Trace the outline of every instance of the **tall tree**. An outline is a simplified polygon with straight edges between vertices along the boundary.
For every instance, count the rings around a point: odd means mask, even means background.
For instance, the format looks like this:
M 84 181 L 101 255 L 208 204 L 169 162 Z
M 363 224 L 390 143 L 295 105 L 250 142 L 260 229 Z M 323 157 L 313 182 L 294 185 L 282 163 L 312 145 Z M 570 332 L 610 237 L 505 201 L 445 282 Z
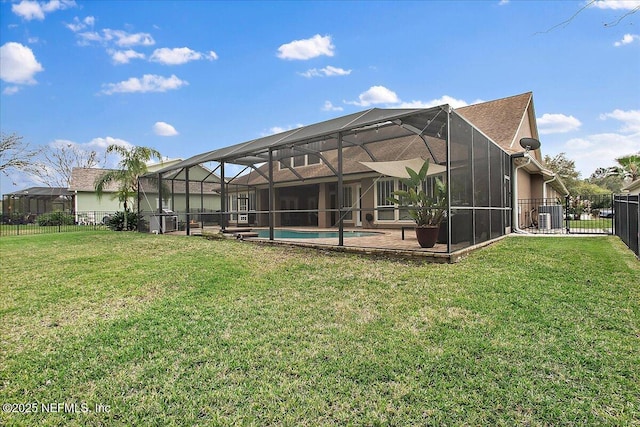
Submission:
M 628 155 L 615 159 L 620 166 L 618 173 L 626 179 L 633 181 L 640 179 L 640 153 Z
M 23 142 L 23 137 L 15 133 L 9 134 L 2 133 L 0 136 L 0 170 L 5 176 L 9 176 L 8 171 L 12 169 L 32 173 L 38 169 L 37 166 L 36 157 L 41 151 L 30 149 L 28 143 Z
M 137 186 L 138 178 L 143 175 L 148 171 L 146 163 L 153 159 L 161 160 L 161 155 L 157 150 L 146 147 L 139 147 L 127 148 L 120 145 L 113 144 L 108 146 L 106 153 L 117 153 L 121 159 L 118 164 L 119 168 L 112 170 L 106 172 L 97 178 L 94 185 L 98 198 L 101 198 L 106 187 L 111 183 L 117 183 L 118 189 L 115 196 L 123 203 L 124 209 L 124 229 L 127 230 L 127 213 L 129 209 L 129 201 L 133 199 L 137 193 Z
M 567 158 L 565 153 L 563 152 L 553 157 L 545 155 L 544 160 L 546 167 L 558 175 L 565 185 L 570 194 L 577 194 L 576 189 L 577 191 L 580 180 L 580 172 L 576 170 L 575 163 L 574 161 Z
M 34 173 L 43 183 L 52 187 L 69 187 L 73 168 L 78 167 L 86 168 L 99 167 L 101 163 L 95 150 L 86 151 L 72 143 L 64 143 L 50 145 L 43 149 L 41 155 L 40 154 L 42 166 Z

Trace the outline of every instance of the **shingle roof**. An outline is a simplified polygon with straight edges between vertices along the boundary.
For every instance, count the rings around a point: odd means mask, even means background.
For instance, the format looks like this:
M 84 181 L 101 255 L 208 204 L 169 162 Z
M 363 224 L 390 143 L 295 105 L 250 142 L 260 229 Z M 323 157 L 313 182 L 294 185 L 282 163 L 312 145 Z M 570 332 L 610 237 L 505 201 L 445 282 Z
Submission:
M 472 105 L 456 109 L 456 111 L 509 153 L 524 151 L 514 140 L 521 125 L 527 114 L 527 110 L 532 100 L 532 92 L 528 92 L 522 94 L 487 102 Z
M 95 192 L 95 180 L 103 174 L 110 171 L 110 169 L 89 168 L 73 168 L 69 189 L 71 191 L 82 191 Z M 106 192 L 117 192 L 117 182 L 112 182 L 107 185 L 104 190 Z

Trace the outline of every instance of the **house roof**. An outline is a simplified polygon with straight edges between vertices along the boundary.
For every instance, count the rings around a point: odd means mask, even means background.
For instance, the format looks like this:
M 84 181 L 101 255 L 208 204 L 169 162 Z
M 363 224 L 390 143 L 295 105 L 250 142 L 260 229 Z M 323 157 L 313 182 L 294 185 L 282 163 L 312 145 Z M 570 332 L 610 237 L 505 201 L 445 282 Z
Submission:
M 532 92 L 527 92 L 522 94 L 476 104 L 456 109 L 456 111 L 468 120 L 506 151 L 512 154 L 525 151 L 518 143 L 517 138 L 518 132 L 524 120 L 528 118 L 528 108 L 532 101 Z
M 627 185 L 622 188 L 622 191 L 625 192 L 630 192 L 628 193 L 638 190 L 640 190 L 640 179 L 633 181 Z
M 31 187 L 26 189 L 10 193 L 7 193 L 7 195 L 12 196 L 22 196 L 39 197 L 64 196 L 73 195 L 66 188 L 62 187 Z
M 76 191 L 95 192 L 95 187 L 94 183 L 97 179 L 106 172 L 112 171 L 111 169 L 89 168 L 73 168 L 69 188 L 70 191 Z M 104 188 L 104 192 L 116 192 L 118 188 L 117 182 L 111 182 Z

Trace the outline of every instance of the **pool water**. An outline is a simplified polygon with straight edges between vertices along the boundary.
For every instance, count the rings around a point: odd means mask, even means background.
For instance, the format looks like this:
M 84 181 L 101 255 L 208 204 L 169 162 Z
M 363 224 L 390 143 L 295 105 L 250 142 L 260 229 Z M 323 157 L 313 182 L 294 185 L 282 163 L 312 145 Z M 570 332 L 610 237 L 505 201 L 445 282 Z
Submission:
M 284 230 L 274 230 L 274 239 L 302 239 L 325 238 L 339 238 L 339 232 L 335 231 L 306 231 Z M 365 237 L 380 234 L 375 232 L 345 231 L 343 234 L 345 238 L 352 237 Z M 269 238 L 269 230 L 258 230 L 259 237 L 264 238 Z

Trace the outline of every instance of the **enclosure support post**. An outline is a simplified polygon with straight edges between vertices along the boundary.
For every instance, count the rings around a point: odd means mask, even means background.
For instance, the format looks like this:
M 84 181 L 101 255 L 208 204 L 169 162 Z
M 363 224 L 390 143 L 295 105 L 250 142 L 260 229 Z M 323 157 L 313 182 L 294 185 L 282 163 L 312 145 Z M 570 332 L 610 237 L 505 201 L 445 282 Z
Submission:
M 136 214 L 138 218 L 137 224 L 137 228 L 136 226 L 138 232 L 141 232 L 141 221 L 140 208 L 141 200 L 140 195 L 141 191 L 140 178 L 138 178 L 137 181 L 137 200 L 136 207 L 137 205 Z M 94 227 L 95 229 L 95 225 L 96 221 L 94 221 Z M 95 212 L 94 215 L 95 217 Z
M 202 232 L 204 225 L 203 217 L 204 209 L 204 194 L 203 196 L 204 188 L 204 181 L 201 181 L 200 184 L 200 228 Z
M 452 223 L 453 225 L 451 206 L 451 151 L 450 147 L 451 141 L 451 136 L 450 109 L 446 111 L 447 117 L 447 126 L 446 149 L 446 171 L 447 181 L 446 185 L 447 197 L 447 253 L 450 254 L 451 252 L 452 232 Z M 475 200 L 474 203 L 475 206 Z
M 338 246 L 344 246 L 344 234 L 343 209 L 343 156 L 342 147 L 343 149 L 342 133 L 338 133 L 337 144 L 338 158 L 337 160 L 338 166 L 337 203 L 338 211 L 338 217 L 339 237 Z
M 226 227 L 226 188 L 224 168 L 224 161 L 220 161 L 220 171 L 221 193 L 221 198 L 220 203 L 221 201 L 220 224 L 221 230 L 224 231 Z
M 189 171 L 189 167 L 185 167 L 185 199 L 186 221 L 186 235 L 189 236 L 190 234 L 190 194 Z
M 158 172 L 158 215 L 157 219 L 158 223 L 158 230 L 159 234 L 163 234 L 162 223 L 162 202 L 163 198 L 162 189 L 162 174 Z
M 269 187 L 269 240 L 274 240 L 274 225 L 275 219 L 273 210 L 274 208 L 274 198 L 273 175 L 273 153 L 272 149 L 269 149 L 269 171 L 268 175 Z

